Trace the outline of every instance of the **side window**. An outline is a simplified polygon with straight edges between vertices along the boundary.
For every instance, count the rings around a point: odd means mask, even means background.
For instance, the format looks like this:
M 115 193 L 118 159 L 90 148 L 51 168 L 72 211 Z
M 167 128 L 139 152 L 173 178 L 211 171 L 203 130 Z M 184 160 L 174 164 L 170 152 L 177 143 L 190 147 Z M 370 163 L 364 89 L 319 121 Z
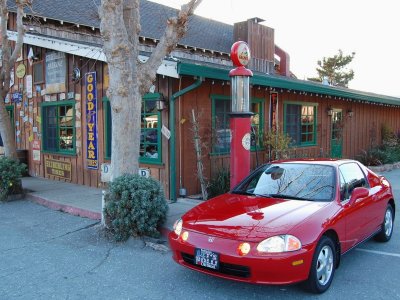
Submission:
M 344 196 L 344 200 L 350 198 L 352 191 L 357 187 L 364 187 L 369 188 L 368 183 L 366 179 L 364 174 L 360 168 L 356 163 L 348 163 L 340 166 L 339 168 L 341 175 L 340 179 L 341 181 L 341 188 L 342 190 L 342 185 L 345 189 Z M 342 179 L 344 181 L 342 184 Z
M 347 185 L 343 175 L 341 171 L 339 171 L 339 176 L 340 176 L 339 180 L 340 188 L 340 201 L 343 201 L 349 198 L 347 194 Z
M 42 123 L 43 145 L 43 152 L 53 152 L 67 154 L 75 154 L 75 141 L 76 137 L 75 126 L 75 109 L 74 107 L 75 101 L 58 101 L 60 102 L 42 103 Z

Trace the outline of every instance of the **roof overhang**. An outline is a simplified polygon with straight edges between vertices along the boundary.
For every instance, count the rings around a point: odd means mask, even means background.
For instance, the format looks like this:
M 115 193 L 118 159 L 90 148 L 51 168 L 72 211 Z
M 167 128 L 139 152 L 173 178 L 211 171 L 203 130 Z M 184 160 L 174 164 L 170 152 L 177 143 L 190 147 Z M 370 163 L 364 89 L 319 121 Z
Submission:
M 100 61 L 107 62 L 103 49 L 99 46 L 92 45 L 81 43 L 74 42 L 66 40 L 53 38 L 46 36 L 26 33 L 24 36 L 24 44 L 41 47 L 57 51 L 91 59 Z M 177 61 L 168 60 L 164 59 L 157 71 L 157 74 L 170 77 L 177 78 L 179 77 L 177 70 Z M 17 37 L 17 32 L 13 31 L 8 31 L 8 36 L 11 41 L 16 41 Z M 143 62 L 147 61 L 148 57 L 144 55 L 139 55 L 139 60 Z
M 373 104 L 393 106 L 400 106 L 400 98 L 354 90 L 345 88 L 328 86 L 319 83 L 279 76 L 254 72 L 254 76 L 250 78 L 250 84 L 278 89 L 297 91 L 319 95 L 325 95 L 329 97 L 335 97 L 341 99 L 350 99 Z M 219 80 L 230 81 L 229 72 L 232 69 L 222 66 L 208 65 L 192 62 L 183 62 L 183 61 L 178 64 L 178 75 L 199 76 Z

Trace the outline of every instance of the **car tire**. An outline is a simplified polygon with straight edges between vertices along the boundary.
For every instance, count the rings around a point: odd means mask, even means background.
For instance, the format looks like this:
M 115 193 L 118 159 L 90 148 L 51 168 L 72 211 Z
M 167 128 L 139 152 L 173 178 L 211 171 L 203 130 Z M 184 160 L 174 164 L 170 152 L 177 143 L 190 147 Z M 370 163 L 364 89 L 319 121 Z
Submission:
M 380 242 L 388 242 L 391 238 L 393 231 L 394 218 L 393 207 L 389 204 L 388 203 L 385 213 L 383 221 L 380 232 L 375 236 L 375 240 L 379 241 Z
M 310 271 L 309 276 L 305 284 L 306 289 L 311 292 L 317 294 L 324 293 L 330 286 L 334 276 L 335 269 L 337 257 L 336 256 L 336 251 L 334 242 L 330 238 L 326 236 L 322 236 L 318 244 L 314 253 Z

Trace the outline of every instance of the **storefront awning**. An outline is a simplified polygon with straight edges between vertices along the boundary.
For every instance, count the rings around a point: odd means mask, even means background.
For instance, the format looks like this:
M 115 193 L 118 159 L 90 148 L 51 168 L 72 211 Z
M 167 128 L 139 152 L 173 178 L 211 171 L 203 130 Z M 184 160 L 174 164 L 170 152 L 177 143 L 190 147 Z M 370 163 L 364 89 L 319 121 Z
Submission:
M 250 80 L 250 84 L 278 89 L 290 90 L 322 95 L 344 99 L 350 99 L 373 104 L 392 106 L 400 106 L 400 98 L 354 90 L 345 88 L 329 86 L 314 82 L 279 76 L 254 72 L 254 76 Z M 218 80 L 231 81 L 228 74 L 232 67 L 223 66 L 182 61 L 178 65 L 178 74 L 180 75 L 197 76 Z
M 24 37 L 24 44 L 40 47 L 74 55 L 100 61 L 106 62 L 106 57 L 104 53 L 102 48 L 98 46 L 81 43 L 74 42 L 67 40 L 59 39 L 41 35 L 27 33 Z M 168 60 L 164 59 L 163 62 L 157 70 L 157 74 L 175 78 L 179 78 L 177 71 L 177 61 Z M 17 37 L 17 33 L 13 31 L 8 31 L 8 36 L 11 41 L 16 41 Z M 149 58 L 144 55 L 139 55 L 139 60 L 144 62 Z

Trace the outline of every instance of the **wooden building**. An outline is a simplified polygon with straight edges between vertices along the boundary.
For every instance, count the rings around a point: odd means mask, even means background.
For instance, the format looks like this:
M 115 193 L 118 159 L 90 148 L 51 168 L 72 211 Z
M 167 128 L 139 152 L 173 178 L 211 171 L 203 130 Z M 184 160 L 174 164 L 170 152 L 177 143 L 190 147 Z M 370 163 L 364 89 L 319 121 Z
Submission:
M 230 46 L 237 40 L 247 40 L 252 50 L 251 109 L 253 113 L 252 125 L 254 136 L 252 148 L 252 166 L 268 161 L 272 155 L 263 142 L 264 135 L 274 127 L 292 138 L 291 157 L 336 157 L 355 158 L 361 151 L 381 142 L 380 129 L 384 124 L 396 131 L 400 131 L 400 99 L 392 97 L 325 85 L 293 78 L 290 69 L 289 55 L 275 45 L 273 29 L 260 24 L 263 20 L 256 18 L 230 25 L 195 16 L 191 20 L 189 32 L 171 55 L 166 58 L 158 70 L 154 90 L 144 96 L 142 115 L 141 158 L 142 171 L 161 181 L 169 199 L 176 199 L 180 191 L 190 194 L 199 193 L 201 189 L 196 173 L 196 161 L 191 122 L 194 113 L 200 124 L 200 135 L 203 145 L 205 175 L 209 178 L 222 166 L 229 167 L 229 143 L 230 81 L 228 73 L 232 66 L 229 56 Z M 28 11 L 24 21 L 29 30 L 26 34 L 21 59 L 15 65 L 14 82 L 6 101 L 15 126 L 17 148 L 27 151 L 29 175 L 97 187 L 103 186 L 111 156 L 111 114 L 106 92 L 108 85 L 108 71 L 105 57 L 102 51 L 96 5 L 101 0 L 66 1 L 43 0 L 34 2 L 33 14 Z M 141 4 L 142 30 L 140 41 L 140 59 L 146 60 L 161 35 L 167 17 L 176 13 L 174 9 L 143 0 Z M 10 14 L 10 38 L 15 40 L 15 16 Z

